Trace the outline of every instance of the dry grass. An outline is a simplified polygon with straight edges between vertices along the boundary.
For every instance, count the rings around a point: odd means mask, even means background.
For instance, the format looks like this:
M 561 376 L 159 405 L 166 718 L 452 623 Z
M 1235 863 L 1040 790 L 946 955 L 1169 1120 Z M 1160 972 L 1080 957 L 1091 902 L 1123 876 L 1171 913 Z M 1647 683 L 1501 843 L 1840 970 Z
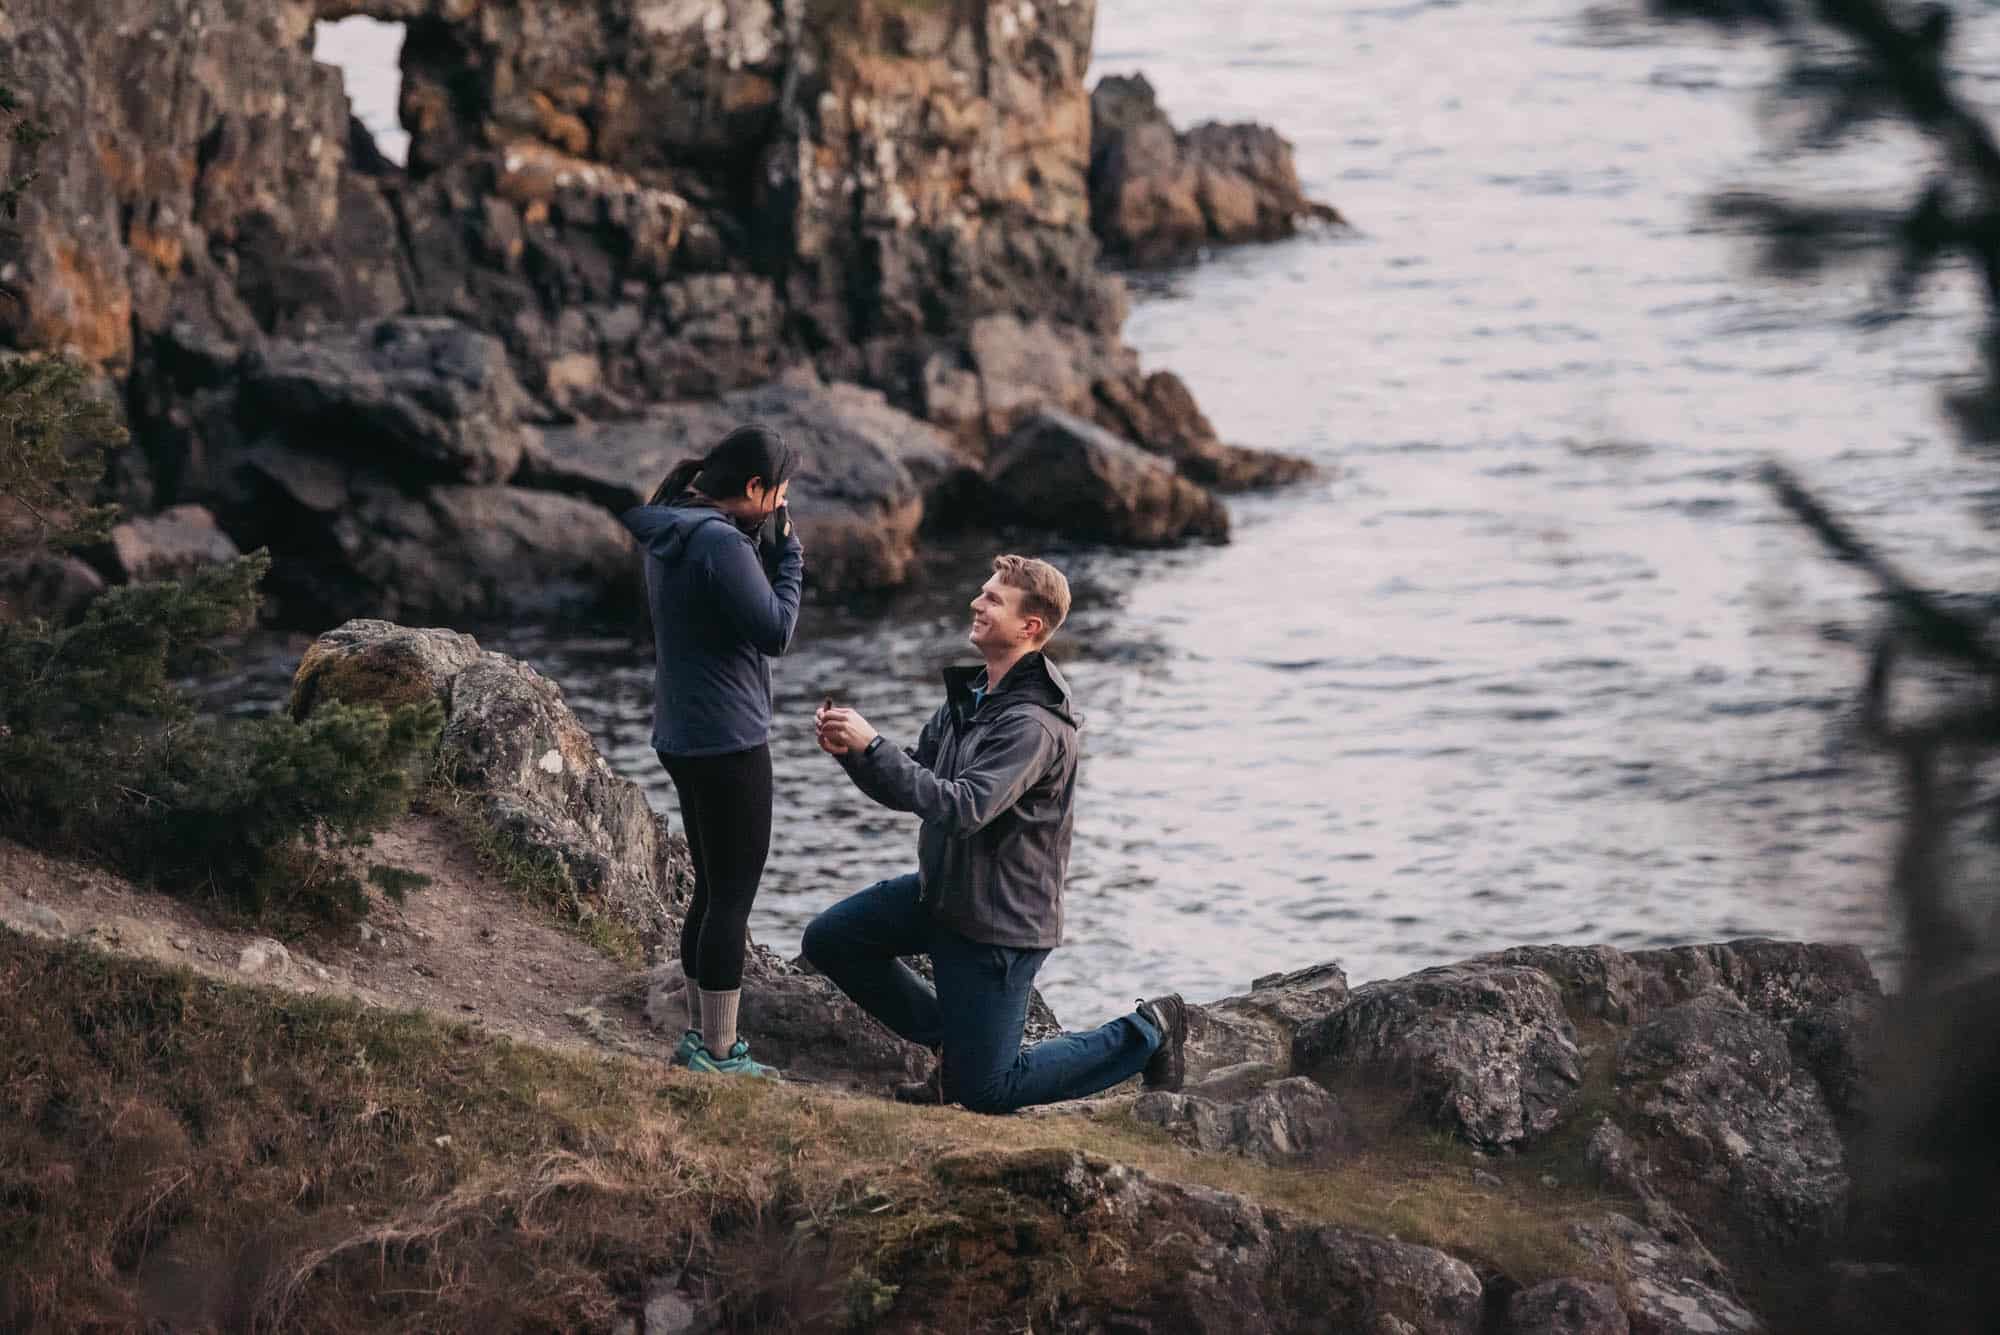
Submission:
M 1009 1301 L 1025 1312 L 1075 1288 L 1088 1261 L 1039 1205 L 997 1193 L 955 1195 L 933 1170 L 949 1154 L 1081 1148 L 1167 1178 L 1240 1193 L 1315 1218 L 1441 1246 L 1524 1282 L 1581 1269 L 1562 1235 L 1567 1218 L 1588 1199 L 1540 1187 L 1529 1165 L 1497 1165 L 1504 1187 L 1478 1188 L 1463 1151 L 1438 1138 L 1392 1139 L 1331 1169 L 1296 1172 L 1227 1157 L 1195 1156 L 1123 1118 L 991 1118 L 787 1087 L 698 1078 L 643 1062 L 537 1049 L 435 1019 L 222 984 L 189 973 L 0 935 L 0 1255 L 0 1329 L 143 1326 L 316 1331 L 371 1329 L 626 1329 L 647 1284 L 693 1260 L 734 1329 L 825 1328 L 870 1321 L 896 1306 L 896 1279 L 943 1237 L 1043 1237 L 1050 1255 L 1008 1261 L 1036 1279 Z

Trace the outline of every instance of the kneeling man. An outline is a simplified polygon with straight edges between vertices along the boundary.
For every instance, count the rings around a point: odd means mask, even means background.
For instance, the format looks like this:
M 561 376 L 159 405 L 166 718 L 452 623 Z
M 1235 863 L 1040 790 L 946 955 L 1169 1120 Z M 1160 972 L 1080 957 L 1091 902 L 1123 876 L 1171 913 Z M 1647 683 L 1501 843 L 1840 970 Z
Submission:
M 1072 833 L 1079 736 L 1067 682 L 1041 650 L 1069 613 L 1070 595 L 1066 577 L 1043 560 L 1001 555 L 972 605 L 970 639 L 986 666 L 945 670 L 946 698 L 908 751 L 891 747 L 856 711 L 823 707 L 816 716 L 818 741 L 866 795 L 883 806 L 920 815 L 919 871 L 866 888 L 817 916 L 804 933 L 804 955 L 864 1009 L 906 1040 L 942 1050 L 941 1099 L 991 1114 L 1089 1095 L 1143 1071 L 1148 1088 L 1179 1089 L 1184 1074 L 1185 1008 L 1179 995 L 1162 996 L 1099 1028 L 1021 1047 L 1034 977 L 1061 936 L 1061 899 Z M 926 953 L 932 958 L 935 988 L 903 964 L 898 957 Z

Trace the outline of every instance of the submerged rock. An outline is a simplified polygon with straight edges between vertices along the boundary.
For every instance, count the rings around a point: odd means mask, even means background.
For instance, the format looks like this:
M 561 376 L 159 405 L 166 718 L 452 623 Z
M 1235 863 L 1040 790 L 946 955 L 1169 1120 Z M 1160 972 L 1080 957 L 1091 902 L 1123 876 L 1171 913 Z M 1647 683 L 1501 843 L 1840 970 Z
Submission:
M 1166 371 L 1097 383 L 1091 414 L 1100 426 L 1171 460 L 1188 480 L 1226 493 L 1294 483 L 1314 474 L 1310 462 L 1294 456 L 1222 443 L 1181 378 Z

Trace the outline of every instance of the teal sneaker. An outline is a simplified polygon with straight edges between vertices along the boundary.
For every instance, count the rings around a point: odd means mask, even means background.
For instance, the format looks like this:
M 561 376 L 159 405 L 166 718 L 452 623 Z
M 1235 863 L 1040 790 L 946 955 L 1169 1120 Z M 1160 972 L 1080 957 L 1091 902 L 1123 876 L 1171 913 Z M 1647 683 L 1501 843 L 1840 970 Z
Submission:
M 777 1068 L 757 1062 L 750 1057 L 747 1041 L 739 1038 L 731 1047 L 726 1057 L 719 1058 L 704 1045 L 698 1046 L 689 1059 L 688 1068 L 693 1071 L 746 1076 L 780 1081 L 782 1077 Z
M 702 1037 L 700 1031 L 690 1027 L 684 1034 L 674 1051 L 669 1064 L 676 1067 L 688 1067 L 695 1052 L 702 1048 Z

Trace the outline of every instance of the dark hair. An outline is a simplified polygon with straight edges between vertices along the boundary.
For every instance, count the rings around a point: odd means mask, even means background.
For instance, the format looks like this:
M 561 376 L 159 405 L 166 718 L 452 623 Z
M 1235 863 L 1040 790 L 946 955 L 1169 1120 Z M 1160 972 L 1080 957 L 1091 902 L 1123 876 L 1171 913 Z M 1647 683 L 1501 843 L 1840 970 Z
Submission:
M 776 430 L 759 424 L 746 424 L 731 431 L 704 456 L 682 460 L 669 471 L 648 503 L 652 505 L 672 504 L 698 482 L 704 495 L 720 500 L 741 496 L 752 478 L 761 478 L 767 489 L 775 488 L 789 478 L 795 467 L 795 454 Z

